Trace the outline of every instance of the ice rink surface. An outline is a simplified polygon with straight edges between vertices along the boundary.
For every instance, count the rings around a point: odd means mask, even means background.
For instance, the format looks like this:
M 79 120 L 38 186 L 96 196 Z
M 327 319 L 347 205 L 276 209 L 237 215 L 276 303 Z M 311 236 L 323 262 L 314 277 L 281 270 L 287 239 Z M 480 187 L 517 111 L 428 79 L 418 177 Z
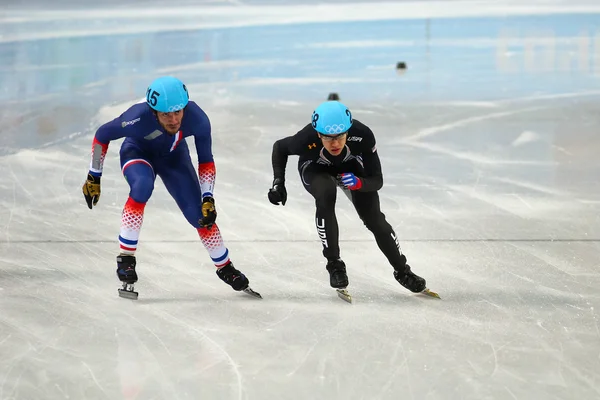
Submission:
M 21 4 L 9 0 L 0 17 L 0 400 L 25 399 L 600 399 L 600 158 L 600 7 L 591 1 L 503 1 L 381 2 L 277 2 L 273 1 L 185 2 L 165 8 L 164 2 L 104 3 L 99 10 L 75 1 L 63 1 L 48 10 L 50 2 Z M 129 188 L 119 172 L 118 142 L 111 143 L 102 181 L 102 195 L 98 207 L 90 212 L 81 196 L 94 129 L 142 99 L 149 81 L 164 73 L 180 77 L 211 119 L 217 172 L 216 197 L 219 225 L 234 261 L 265 299 L 257 300 L 231 290 L 216 277 L 210 258 L 159 180 L 147 209 L 138 252 L 139 301 L 118 299 L 115 271 L 120 215 Z M 288 205 L 274 208 L 265 198 L 272 179 L 270 156 L 273 141 L 298 131 L 329 92 L 337 92 L 356 118 L 374 129 L 384 170 L 381 207 L 397 233 L 410 265 L 443 297 L 440 301 L 409 293 L 393 279 L 392 270 L 344 196 L 337 196 L 342 255 L 347 264 L 354 305 L 339 300 L 330 286 L 313 220 L 313 200 L 300 185 L 294 156 L 288 161 Z M 409 65 L 404 75 L 395 71 L 398 60 Z

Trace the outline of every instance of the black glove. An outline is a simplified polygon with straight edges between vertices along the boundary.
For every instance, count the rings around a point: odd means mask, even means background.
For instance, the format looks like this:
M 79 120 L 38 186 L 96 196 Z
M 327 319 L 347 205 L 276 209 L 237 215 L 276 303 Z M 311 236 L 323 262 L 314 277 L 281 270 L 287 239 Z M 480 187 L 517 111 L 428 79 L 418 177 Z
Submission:
M 97 205 L 100 197 L 101 192 L 100 177 L 88 174 L 86 181 L 83 185 L 82 189 L 84 197 L 89 208 L 90 209 Z
M 202 203 L 201 209 L 203 218 L 199 222 L 201 226 L 206 228 L 210 230 L 215 222 L 216 221 L 217 213 L 215 207 L 215 202 L 213 197 L 209 196 L 203 198 Z
M 271 203 L 275 205 L 279 205 L 280 201 L 282 206 L 285 206 L 287 199 L 287 192 L 284 184 L 284 180 L 280 178 L 276 178 L 273 182 L 273 187 L 269 190 L 268 194 L 268 198 Z

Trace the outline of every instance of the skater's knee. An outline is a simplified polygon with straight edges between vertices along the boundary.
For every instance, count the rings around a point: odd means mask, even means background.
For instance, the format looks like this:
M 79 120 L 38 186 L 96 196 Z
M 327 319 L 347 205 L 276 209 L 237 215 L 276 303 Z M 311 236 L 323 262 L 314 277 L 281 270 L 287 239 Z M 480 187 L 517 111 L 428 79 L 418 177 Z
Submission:
M 313 188 L 311 193 L 315 199 L 318 208 L 329 208 L 334 206 L 336 199 L 336 192 L 337 188 L 336 184 L 334 180 L 331 176 L 327 175 L 318 175 L 314 180 L 312 184 Z
M 154 182 L 152 179 L 144 178 L 140 178 L 135 181 L 135 183 L 131 184 L 130 191 L 130 197 L 136 201 L 142 203 L 146 203 L 150 198 L 152 194 L 154 186 Z
M 362 215 L 360 216 L 362 221 L 368 230 L 374 232 L 380 230 L 387 230 L 391 229 L 385 218 L 382 213 L 369 213 L 371 214 Z
M 200 222 L 202 218 L 202 215 L 200 206 L 196 207 L 189 207 L 185 209 L 182 210 L 184 216 L 188 222 L 189 223 L 195 228 L 201 228 L 202 226 Z
M 320 210 L 324 211 L 326 210 L 330 211 L 334 209 L 335 207 L 335 197 L 332 197 L 326 196 L 324 197 L 320 197 L 315 199 L 315 204 L 317 209 Z

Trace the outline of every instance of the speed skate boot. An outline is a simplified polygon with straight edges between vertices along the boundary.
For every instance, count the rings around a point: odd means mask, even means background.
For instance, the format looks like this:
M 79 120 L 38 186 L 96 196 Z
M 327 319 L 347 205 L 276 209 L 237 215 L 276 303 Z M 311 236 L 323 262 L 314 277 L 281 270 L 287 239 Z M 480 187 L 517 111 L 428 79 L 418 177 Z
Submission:
M 348 276 L 347 276 L 345 263 L 340 259 L 333 260 L 329 260 L 326 266 L 326 268 L 330 275 L 330 284 L 332 288 L 339 289 L 345 289 L 348 285 Z
M 412 292 L 417 293 L 423 292 L 426 288 L 426 283 L 425 279 L 419 276 L 412 272 L 410 267 L 407 263 L 402 271 L 396 270 L 394 272 L 394 278 L 404 287 Z
M 117 268 L 116 272 L 119 279 L 123 282 L 132 284 L 137 282 L 138 278 L 135 270 L 136 264 L 136 260 L 135 256 L 131 255 L 118 255 L 117 258 Z
M 117 258 L 117 268 L 116 272 L 119 279 L 123 284 L 122 289 L 119 289 L 119 296 L 125 298 L 134 299 L 138 299 L 138 293 L 134 291 L 134 284 L 139 279 L 135 270 L 136 264 L 136 258 L 132 255 L 119 255 Z
M 242 291 L 248 288 L 249 284 L 249 281 L 243 273 L 236 269 L 230 260 L 226 265 L 218 269 L 217 269 L 216 273 L 220 279 L 232 287 L 235 291 Z

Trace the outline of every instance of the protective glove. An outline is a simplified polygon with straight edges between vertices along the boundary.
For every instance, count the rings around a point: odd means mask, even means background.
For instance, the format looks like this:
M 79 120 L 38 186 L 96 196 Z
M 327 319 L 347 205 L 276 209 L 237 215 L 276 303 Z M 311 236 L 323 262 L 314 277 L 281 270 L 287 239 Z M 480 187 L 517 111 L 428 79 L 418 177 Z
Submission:
M 99 200 L 101 192 L 101 184 L 100 186 L 101 177 L 92 175 L 88 173 L 87 178 L 82 188 L 83 194 L 89 209 L 91 209 L 96 206 Z
M 287 199 L 287 192 L 284 183 L 283 179 L 277 178 L 273 180 L 273 187 L 269 190 L 268 194 L 268 198 L 271 203 L 275 205 L 279 205 L 280 201 L 282 206 L 285 206 Z
M 362 186 L 362 181 L 352 173 L 343 173 L 339 175 L 338 174 L 338 179 L 342 184 L 342 185 L 351 190 L 359 190 Z
M 215 207 L 215 202 L 213 197 L 208 196 L 203 198 L 202 203 L 201 212 L 202 210 L 202 218 L 199 222 L 201 226 L 206 228 L 210 230 L 215 222 L 216 221 L 217 213 Z

